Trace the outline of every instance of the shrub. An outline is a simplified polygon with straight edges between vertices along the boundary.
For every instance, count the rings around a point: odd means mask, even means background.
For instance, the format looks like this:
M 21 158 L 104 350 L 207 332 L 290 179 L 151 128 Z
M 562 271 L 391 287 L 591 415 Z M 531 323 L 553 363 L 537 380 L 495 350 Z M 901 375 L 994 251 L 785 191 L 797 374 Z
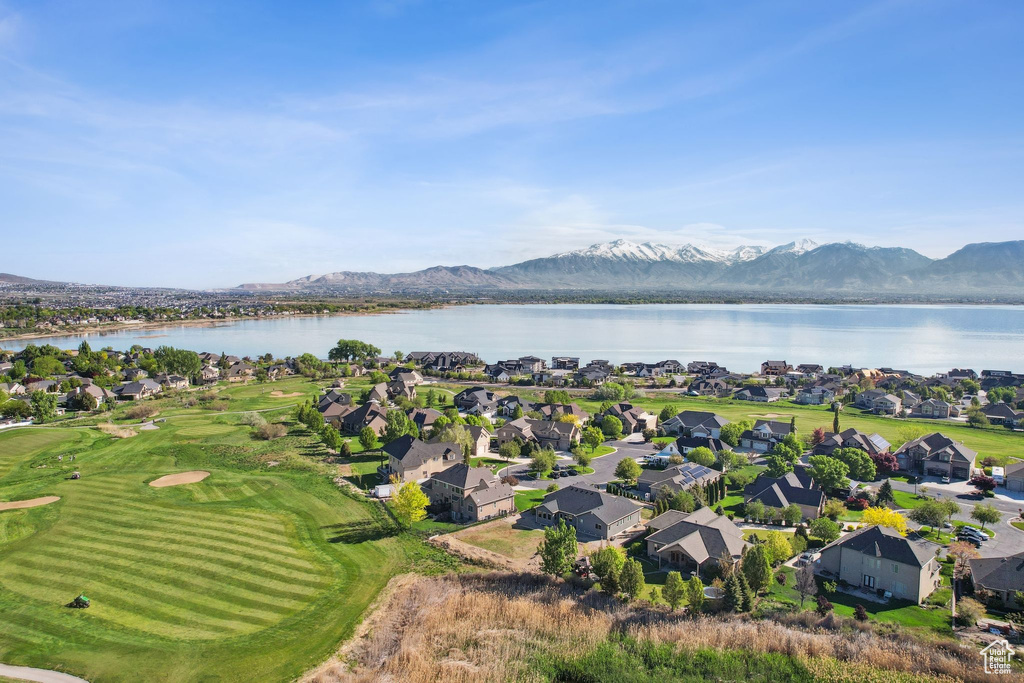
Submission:
M 208 410 L 219 411 L 223 411 L 227 410 L 228 406 L 227 401 L 220 400 L 207 403 L 202 407 Z
M 785 586 L 787 582 L 787 576 L 784 572 L 780 571 L 775 576 L 777 583 L 781 586 Z
M 855 607 L 855 611 L 854 616 L 856 620 L 863 622 L 868 620 L 868 615 L 865 607 L 861 604 L 857 604 Z
M 266 420 L 259 413 L 253 412 L 247 412 L 241 416 L 241 420 L 242 424 L 253 427 L 260 427 L 266 424 Z
M 971 626 L 975 625 L 978 621 L 985 613 L 985 607 L 977 600 L 970 598 L 963 598 L 957 602 L 956 608 L 957 616 L 957 622 L 962 625 Z
M 137 405 L 128 409 L 125 414 L 125 417 L 129 419 L 143 419 L 151 416 L 157 413 L 157 409 L 151 405 Z
M 826 615 L 833 610 L 833 605 L 822 595 L 818 595 L 817 598 L 816 612 L 822 616 Z
M 546 491 L 546 492 L 551 493 L 559 490 L 559 487 L 557 483 L 552 482 L 552 483 L 547 486 Z
M 287 431 L 284 425 L 276 423 L 271 424 L 264 424 L 256 429 L 256 434 L 258 438 L 265 440 L 273 440 L 281 437 L 285 435 Z

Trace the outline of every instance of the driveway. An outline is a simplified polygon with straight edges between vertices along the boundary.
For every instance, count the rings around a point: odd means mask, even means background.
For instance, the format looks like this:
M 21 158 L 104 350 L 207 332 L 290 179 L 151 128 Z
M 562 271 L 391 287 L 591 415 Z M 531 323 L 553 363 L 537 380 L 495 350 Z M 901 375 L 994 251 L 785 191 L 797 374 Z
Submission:
M 507 472 L 518 478 L 521 486 L 537 489 L 544 489 L 552 483 L 557 483 L 560 488 L 575 485 L 587 487 L 606 484 L 616 479 L 614 471 L 619 461 L 627 457 L 636 459 L 656 452 L 656 445 L 643 442 L 636 434 L 624 440 L 609 442 L 605 444 L 614 447 L 616 451 L 592 460 L 590 466 L 596 471 L 590 474 L 547 480 L 536 479 L 527 473 L 528 464 L 513 465 L 498 472 L 503 477 Z M 573 465 L 575 461 L 567 454 L 562 454 L 558 464 Z

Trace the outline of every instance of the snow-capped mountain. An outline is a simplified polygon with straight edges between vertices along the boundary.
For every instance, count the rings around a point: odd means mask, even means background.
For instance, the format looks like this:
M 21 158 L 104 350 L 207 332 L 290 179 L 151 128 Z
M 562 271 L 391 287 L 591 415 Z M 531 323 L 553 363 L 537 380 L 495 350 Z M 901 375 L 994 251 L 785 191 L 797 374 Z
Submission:
M 672 245 L 617 240 L 487 270 L 467 266 L 438 266 L 410 273 L 386 274 L 345 271 L 297 279 L 284 284 L 248 284 L 241 290 L 350 292 L 473 291 L 523 289 L 571 289 L 609 292 L 639 290 L 719 292 L 802 293 L 825 295 L 835 292 L 884 293 L 993 292 L 1019 294 L 1024 278 L 1024 241 L 970 245 L 938 262 L 907 248 L 871 247 L 848 242 L 819 245 L 806 238 L 775 247 L 743 246 L 727 250 L 692 244 Z

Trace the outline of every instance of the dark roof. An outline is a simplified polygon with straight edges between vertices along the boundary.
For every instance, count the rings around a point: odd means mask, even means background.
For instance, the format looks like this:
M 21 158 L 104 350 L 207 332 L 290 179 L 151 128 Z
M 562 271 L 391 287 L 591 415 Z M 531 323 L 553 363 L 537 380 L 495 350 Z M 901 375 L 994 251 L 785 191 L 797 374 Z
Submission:
M 709 411 L 696 411 L 686 410 L 677 414 L 673 419 L 677 419 L 686 427 L 691 429 L 695 427 L 704 426 L 709 428 L 726 426 L 725 425 L 730 423 L 727 419 Z
M 624 498 L 605 493 L 595 489 L 576 486 L 570 486 L 546 495 L 543 502 L 538 508 L 553 513 L 560 512 L 575 516 L 587 514 L 592 514 L 606 524 L 611 524 L 633 513 L 637 512 L 640 508 Z
M 731 449 L 719 439 L 708 437 L 680 437 L 675 442 L 681 453 L 684 448 L 691 448 L 704 447 L 709 449 L 714 453 Z
M 384 452 L 400 461 L 403 465 L 414 468 L 432 459 L 445 456 L 462 457 L 462 448 L 457 443 L 444 442 L 428 443 L 415 438 L 410 435 L 406 435 L 392 441 L 383 447 Z
M 990 590 L 1024 590 L 1024 551 L 1007 557 L 975 558 L 969 560 L 972 577 L 975 584 Z
M 462 462 L 431 475 L 430 479 L 465 489 L 474 488 L 484 482 L 489 482 L 496 479 L 495 475 L 487 468 L 481 467 L 471 467 Z
M 840 546 L 875 557 L 879 557 L 890 561 L 923 568 L 935 555 L 936 544 L 921 540 L 913 540 L 903 537 L 893 529 L 876 525 L 859 529 L 827 546 L 823 551 Z

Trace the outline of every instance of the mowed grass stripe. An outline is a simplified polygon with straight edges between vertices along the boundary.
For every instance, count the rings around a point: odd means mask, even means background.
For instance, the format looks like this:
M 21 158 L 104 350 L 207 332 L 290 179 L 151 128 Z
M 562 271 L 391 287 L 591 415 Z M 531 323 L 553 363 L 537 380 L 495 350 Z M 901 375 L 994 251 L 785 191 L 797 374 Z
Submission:
M 269 564 L 296 572 L 305 573 L 316 571 L 316 566 L 310 561 L 301 557 L 287 556 L 274 550 L 265 550 L 247 545 L 242 538 L 209 538 L 200 533 L 194 533 L 188 529 L 140 529 L 125 527 L 113 521 L 92 518 L 79 520 L 75 529 L 92 531 L 101 539 L 105 539 L 107 544 L 117 544 L 120 537 L 128 537 L 143 542 L 150 542 L 160 543 L 154 549 L 165 548 L 163 552 L 169 552 L 173 549 L 197 549 L 209 551 L 215 555 L 228 554 L 244 558 L 256 564 Z
M 92 514 L 78 517 L 77 523 L 105 524 L 119 532 L 133 530 L 146 532 L 158 535 L 198 537 L 202 539 L 235 547 L 250 548 L 270 553 L 276 558 L 281 558 L 303 562 L 304 558 L 299 550 L 291 546 L 295 536 L 271 536 L 258 527 L 239 526 L 236 531 L 230 533 L 217 528 L 212 529 L 200 521 L 189 519 L 171 520 L 164 518 L 113 518 L 99 510 L 84 508 L 77 509 L 86 509 Z
M 111 543 L 110 534 L 85 531 L 77 534 L 75 540 L 87 542 L 95 546 L 95 552 L 115 552 L 122 549 L 124 555 L 145 558 L 156 552 L 160 555 L 172 554 L 220 566 L 237 566 L 240 570 L 281 582 L 283 586 L 294 587 L 300 582 L 311 590 L 315 590 L 324 579 L 322 574 L 288 569 L 243 557 L 217 549 L 202 548 L 194 546 L 177 546 L 147 537 L 121 540 L 115 545 Z
M 33 639 L 35 642 L 49 644 L 52 650 L 57 650 L 68 642 L 82 642 L 87 640 L 92 646 L 106 648 L 120 648 L 126 643 L 152 643 L 152 637 L 147 634 L 130 633 L 126 631 L 111 631 L 105 625 L 100 633 L 91 622 L 73 617 L 65 608 L 61 608 L 43 612 L 18 609 L 3 609 L 5 629 L 0 634 L 5 640 L 10 632 L 16 632 Z M 45 613 L 45 618 L 39 617 Z
M 68 572 L 81 581 L 99 583 L 119 592 L 123 596 L 137 596 L 137 600 L 143 603 L 148 599 L 177 608 L 187 608 L 193 613 L 220 619 L 242 619 L 248 623 L 264 626 L 277 622 L 285 615 L 298 610 L 291 608 L 282 608 L 272 601 L 247 599 L 237 596 L 227 595 L 217 590 L 201 590 L 196 586 L 190 586 L 187 581 L 171 582 L 157 579 L 151 574 L 124 574 L 123 568 L 94 560 L 71 557 L 59 558 L 52 554 L 40 555 L 48 560 L 44 562 L 28 557 L 18 557 L 11 562 L 20 568 L 42 573 L 52 570 L 47 567 Z M 181 587 L 181 593 L 167 592 L 165 587 Z M 124 585 L 136 590 L 121 590 Z
M 135 500 L 123 500 L 117 502 L 118 511 L 134 511 L 145 514 L 163 513 L 177 519 L 189 518 L 219 527 L 226 531 L 233 531 L 239 524 L 256 525 L 265 533 L 276 535 L 289 535 L 291 531 L 285 521 L 280 516 L 248 514 L 250 510 L 239 508 L 231 508 L 231 518 L 222 522 L 220 518 L 229 513 L 222 508 L 207 510 L 169 501 L 144 502 Z M 76 505 L 88 505 L 107 514 L 112 514 L 110 501 L 101 497 L 83 496 L 74 498 Z
M 126 599 L 125 594 L 114 589 L 97 593 L 98 586 L 91 597 L 96 603 L 89 616 L 95 618 L 102 618 L 118 624 L 150 632 L 154 634 L 183 638 L 215 639 L 244 633 L 253 630 L 243 622 L 214 619 L 208 616 L 203 619 L 197 619 L 196 614 L 181 609 L 158 604 L 155 600 L 147 603 L 141 595 L 138 601 Z M 5 576 L 5 581 L 11 581 L 13 585 L 22 585 L 30 590 L 17 591 L 33 598 L 44 600 L 51 599 L 50 595 L 40 596 L 30 591 L 38 584 L 38 576 L 15 571 Z M 49 578 L 50 587 L 73 596 L 81 588 L 80 583 L 58 578 Z
M 121 547 L 115 548 L 101 547 L 84 539 L 72 539 L 64 542 L 60 548 L 41 548 L 38 553 L 47 557 L 52 553 L 59 557 L 62 548 L 66 547 L 76 553 L 88 553 L 88 562 L 104 560 L 95 559 L 98 555 L 111 558 L 131 567 L 142 566 L 148 571 L 164 574 L 168 573 L 175 579 L 169 583 L 182 582 L 189 586 L 189 578 L 197 576 L 220 587 L 230 587 L 236 590 L 267 596 L 288 604 L 302 604 L 316 592 L 315 580 L 310 583 L 297 583 L 295 579 L 284 580 L 270 576 L 265 567 L 247 565 L 225 558 L 201 559 L 191 562 L 179 555 L 173 556 L 164 554 L 155 560 L 151 553 L 141 553 Z

